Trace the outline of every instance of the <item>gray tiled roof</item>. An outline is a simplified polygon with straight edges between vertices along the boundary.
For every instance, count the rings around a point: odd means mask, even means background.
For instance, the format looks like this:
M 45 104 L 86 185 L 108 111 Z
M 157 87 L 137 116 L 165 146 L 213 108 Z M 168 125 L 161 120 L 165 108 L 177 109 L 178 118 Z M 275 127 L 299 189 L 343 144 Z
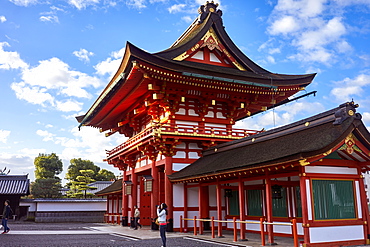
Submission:
M 30 183 L 28 178 L 26 177 L 29 175 L 0 175 L 0 194 L 11 194 L 26 195 L 30 194 L 29 189 L 29 185 Z

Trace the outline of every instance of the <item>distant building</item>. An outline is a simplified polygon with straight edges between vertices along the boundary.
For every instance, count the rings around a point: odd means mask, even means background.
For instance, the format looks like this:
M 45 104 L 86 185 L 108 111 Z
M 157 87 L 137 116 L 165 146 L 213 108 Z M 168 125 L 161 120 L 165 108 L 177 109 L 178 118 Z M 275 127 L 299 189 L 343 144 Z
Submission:
M 0 196 L 1 208 L 3 207 L 3 203 L 6 199 L 10 201 L 10 205 L 16 218 L 20 218 L 22 216 L 27 214 L 27 208 L 19 206 L 21 196 L 30 195 L 30 182 L 27 175 L 7 175 L 1 171 L 0 176 Z

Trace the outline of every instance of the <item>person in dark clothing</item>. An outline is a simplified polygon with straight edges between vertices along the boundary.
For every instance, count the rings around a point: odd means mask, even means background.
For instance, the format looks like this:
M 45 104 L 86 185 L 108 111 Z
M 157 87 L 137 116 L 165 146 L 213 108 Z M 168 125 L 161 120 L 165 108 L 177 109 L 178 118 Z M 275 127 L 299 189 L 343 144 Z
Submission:
M 160 203 L 162 204 L 157 207 L 157 213 L 160 230 L 160 235 L 162 240 L 163 246 L 161 247 L 166 247 L 166 234 L 167 222 L 166 217 L 168 214 L 167 209 L 167 205 L 164 203 Z
M 4 206 L 2 220 L 2 224 L 4 228 L 4 232 L 2 234 L 8 233 L 10 230 L 10 229 L 7 225 L 8 220 L 9 218 L 12 214 L 12 210 L 9 204 L 10 204 L 9 200 L 7 200 L 4 202 Z

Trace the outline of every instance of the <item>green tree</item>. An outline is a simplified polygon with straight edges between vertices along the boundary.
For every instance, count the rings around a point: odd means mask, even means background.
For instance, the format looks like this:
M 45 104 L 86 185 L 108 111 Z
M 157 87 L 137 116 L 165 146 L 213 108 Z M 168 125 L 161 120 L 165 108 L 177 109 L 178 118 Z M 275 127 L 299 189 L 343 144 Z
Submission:
M 87 196 L 94 196 L 94 194 L 92 193 L 87 193 L 87 190 L 93 190 L 97 188 L 88 185 L 92 183 L 96 181 L 95 180 L 91 178 L 94 174 L 95 172 L 92 170 L 81 170 L 79 171 L 81 175 L 77 176 L 75 180 L 71 182 L 71 189 L 67 194 L 71 197 L 82 197 L 87 198 Z
M 77 177 L 81 175 L 80 171 L 83 170 L 90 170 L 94 171 L 94 174 L 90 177 L 96 181 L 108 181 L 114 179 L 115 177 L 114 173 L 109 171 L 105 169 L 100 170 L 100 167 L 95 165 L 92 161 L 88 160 L 83 160 L 80 158 L 76 159 L 72 159 L 70 162 L 70 165 L 66 174 L 66 179 L 70 181 L 67 183 L 67 187 L 71 187 L 72 183 L 72 181 L 78 181 Z
M 36 179 L 35 182 L 31 183 L 31 188 L 32 194 L 34 198 L 60 198 L 61 196 L 60 190 L 61 186 L 61 184 L 60 179 L 50 178 L 47 178 L 43 179 Z
M 95 180 L 98 181 L 107 181 L 114 180 L 116 177 L 114 173 L 105 169 L 101 169 L 98 173 L 97 175 L 96 173 Z
M 32 195 L 37 198 L 53 198 L 60 197 L 61 179 L 56 176 L 63 171 L 63 163 L 55 153 L 50 154 L 39 154 L 39 156 L 35 158 L 34 162 L 35 168 L 35 176 L 36 180 L 32 183 L 31 190 Z
M 35 178 L 38 179 L 53 178 L 57 178 L 56 175 L 60 174 L 63 170 L 63 163 L 55 153 L 53 153 L 49 155 L 47 154 L 39 154 L 39 156 L 35 158 L 34 163 L 36 169 L 35 170 Z

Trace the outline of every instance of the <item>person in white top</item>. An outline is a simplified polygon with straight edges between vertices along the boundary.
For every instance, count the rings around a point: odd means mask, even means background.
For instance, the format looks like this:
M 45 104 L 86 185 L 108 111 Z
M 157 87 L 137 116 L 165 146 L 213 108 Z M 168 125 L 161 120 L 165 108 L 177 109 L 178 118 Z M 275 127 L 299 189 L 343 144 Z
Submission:
M 157 208 L 157 213 L 160 230 L 160 235 L 162 240 L 163 246 L 161 247 L 166 247 L 166 234 L 167 222 L 166 217 L 168 213 L 167 210 L 167 206 L 165 203 L 161 203 Z
M 135 205 L 134 208 L 135 208 L 134 215 L 134 221 L 135 227 L 134 225 L 134 230 L 137 230 L 138 228 L 139 225 L 141 229 L 142 227 L 143 226 L 139 223 L 140 215 L 140 209 L 139 211 L 138 206 Z

